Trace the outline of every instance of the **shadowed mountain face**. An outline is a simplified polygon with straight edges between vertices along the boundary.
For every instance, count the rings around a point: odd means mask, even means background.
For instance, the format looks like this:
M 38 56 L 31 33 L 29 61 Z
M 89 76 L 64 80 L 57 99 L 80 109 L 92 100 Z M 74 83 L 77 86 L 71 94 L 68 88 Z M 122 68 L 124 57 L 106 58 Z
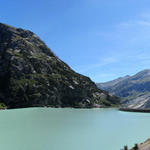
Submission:
M 114 94 L 122 98 L 123 99 L 122 102 L 123 104 L 129 106 L 127 107 L 138 108 L 150 108 L 150 70 L 144 70 L 140 72 L 133 76 L 127 76 L 127 79 L 126 77 L 116 83 L 113 81 L 108 82 L 104 83 L 101 84 L 97 84 L 99 88 L 99 85 L 100 85 L 101 88 L 106 90 L 113 94 Z M 107 84 L 111 82 L 114 84 Z
M 110 106 L 118 104 L 119 100 L 114 96 L 109 95 L 108 93 L 97 88 L 97 87 L 89 78 L 79 74 L 74 71 L 66 64 L 62 61 L 32 32 L 18 28 L 15 28 L 4 24 L 0 24 L 0 102 L 4 103 L 8 108 L 15 108 L 37 106 L 43 106 L 66 107 L 91 107 Z

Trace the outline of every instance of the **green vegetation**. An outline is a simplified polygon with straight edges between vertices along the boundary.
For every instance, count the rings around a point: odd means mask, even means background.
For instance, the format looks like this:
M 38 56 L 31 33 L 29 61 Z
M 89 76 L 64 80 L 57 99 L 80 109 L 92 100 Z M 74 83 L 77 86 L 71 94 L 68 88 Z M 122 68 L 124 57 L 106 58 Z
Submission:
M 0 50 L 0 55 L 4 57 L 0 57 L 1 64 L 0 75 L 0 91 L 2 91 L 0 97 L 1 101 L 6 103 L 8 106 L 8 108 L 12 108 L 38 106 L 76 107 L 100 107 L 111 106 L 119 103 L 118 98 L 110 95 L 106 92 L 99 90 L 93 82 L 89 78 L 79 74 L 74 71 L 66 64 L 57 57 L 40 39 L 31 32 L 26 30 L 14 28 L 0 23 L 0 38 L 1 48 L 5 51 L 1 52 Z M 3 32 L 1 35 L 1 30 Z
M 0 109 L 7 109 L 7 107 L 4 103 L 0 103 Z
M 7 52 L 17 57 L 23 57 L 23 55 L 19 52 L 14 51 L 10 49 L 8 49 Z
M 34 56 L 38 59 L 47 59 L 48 58 L 46 54 L 42 54 Z

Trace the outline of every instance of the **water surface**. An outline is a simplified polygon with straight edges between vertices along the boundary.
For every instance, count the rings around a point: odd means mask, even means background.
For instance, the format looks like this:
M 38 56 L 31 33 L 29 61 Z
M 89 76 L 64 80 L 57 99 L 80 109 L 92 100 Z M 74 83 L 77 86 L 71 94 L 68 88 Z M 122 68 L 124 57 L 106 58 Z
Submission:
M 29 108 L 27 109 L 17 109 L 12 110 L 0 111 L 0 149 L 3 150 L 119 150 L 126 144 L 132 147 L 134 143 L 139 143 L 145 140 L 150 137 L 150 113 L 143 113 L 121 112 L 114 109 L 82 109 L 60 108 Z

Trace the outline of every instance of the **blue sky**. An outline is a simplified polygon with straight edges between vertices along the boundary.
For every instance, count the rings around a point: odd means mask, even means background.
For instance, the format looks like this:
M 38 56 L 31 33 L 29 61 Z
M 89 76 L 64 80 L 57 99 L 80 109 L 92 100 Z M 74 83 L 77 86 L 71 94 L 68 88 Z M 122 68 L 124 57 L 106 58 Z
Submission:
M 132 75 L 144 69 L 150 68 L 150 0 L 0 0 L 1 3 L 0 8 L 0 22 L 19 27 L 31 30 L 37 34 L 54 52 L 59 57 L 76 71 L 89 77 L 96 82 L 102 82 L 111 80 L 121 76 Z

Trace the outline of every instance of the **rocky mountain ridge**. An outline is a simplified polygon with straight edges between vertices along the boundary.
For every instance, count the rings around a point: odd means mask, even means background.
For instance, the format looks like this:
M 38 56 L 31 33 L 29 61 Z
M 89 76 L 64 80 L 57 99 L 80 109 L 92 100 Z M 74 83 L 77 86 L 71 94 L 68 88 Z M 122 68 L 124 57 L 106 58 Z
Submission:
M 110 95 L 106 92 L 97 88 L 94 82 L 93 82 L 87 77 L 77 73 L 70 68 L 67 64 L 62 61 L 46 46 L 44 42 L 39 39 L 33 32 L 19 28 L 12 27 L 8 25 L 0 23 L 0 102 L 4 105 L 9 108 L 17 108 L 26 107 L 41 106 L 64 107 L 78 107 L 82 108 L 93 107 L 101 107 L 117 105 L 119 102 L 118 98 L 112 95 Z
M 101 83 L 97 83 L 98 88 L 105 90 L 107 90 L 110 86 L 110 88 L 120 82 L 124 80 L 125 79 L 129 78 L 131 76 L 127 75 L 126 76 L 117 78 L 117 79 L 110 81 Z
M 122 101 L 123 105 L 131 108 L 135 108 L 137 109 L 142 108 L 140 109 L 146 108 L 150 108 L 150 69 L 146 69 L 132 76 L 126 77 L 128 78 L 122 78 L 124 79 L 120 81 L 112 85 L 111 85 L 107 83 L 102 83 L 106 85 L 105 86 L 103 89 L 108 91 L 113 94 L 122 98 Z M 112 80 L 111 82 L 113 82 Z M 102 89 L 102 86 L 101 87 Z

